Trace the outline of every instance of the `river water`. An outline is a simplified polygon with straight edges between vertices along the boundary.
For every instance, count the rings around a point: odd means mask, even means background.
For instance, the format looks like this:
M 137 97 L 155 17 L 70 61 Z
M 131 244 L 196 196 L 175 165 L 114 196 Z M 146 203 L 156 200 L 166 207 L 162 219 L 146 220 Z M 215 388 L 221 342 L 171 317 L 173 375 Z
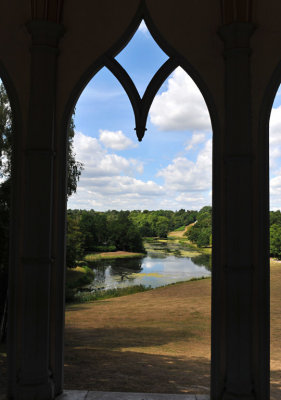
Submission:
M 211 275 L 211 261 L 209 255 L 201 254 L 197 252 L 184 243 L 184 245 L 175 240 L 151 240 L 145 243 L 147 254 L 142 258 L 119 259 L 96 261 L 89 265 L 95 273 L 95 279 L 88 288 L 92 291 L 138 285 L 151 286 L 153 288 L 181 281 L 185 281 L 194 278 L 207 277 Z

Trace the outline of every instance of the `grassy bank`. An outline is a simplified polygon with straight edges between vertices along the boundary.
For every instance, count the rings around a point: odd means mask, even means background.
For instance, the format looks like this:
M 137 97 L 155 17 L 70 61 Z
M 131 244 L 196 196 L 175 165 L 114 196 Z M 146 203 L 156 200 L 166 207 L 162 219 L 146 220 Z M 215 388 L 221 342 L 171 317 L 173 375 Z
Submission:
M 212 247 L 200 247 L 190 241 L 186 238 L 181 238 L 179 241 L 180 244 L 184 246 L 185 245 L 195 250 L 200 253 L 210 255 L 212 254 Z
M 87 266 L 79 267 L 79 266 L 75 268 L 67 268 L 66 273 L 66 277 L 65 296 L 66 302 L 70 302 L 74 301 L 75 297 L 76 289 L 80 287 L 84 286 L 92 282 L 95 276 L 94 272 L 89 268 Z
M 178 232 L 174 231 L 169 234 L 167 240 L 174 241 L 178 243 L 184 247 L 189 247 L 187 248 L 192 249 L 200 254 L 200 253 L 203 254 L 211 255 L 212 253 L 212 247 L 200 247 L 196 245 L 196 244 L 192 242 L 186 237 L 182 235 L 181 236 L 177 235 L 174 235 L 174 233 L 182 233 L 182 231 Z
M 89 303 L 66 306 L 65 343 L 65 389 L 80 390 L 169 393 L 209 393 L 210 373 L 210 347 L 211 279 L 204 279 L 171 285 L 158 289 L 136 294 Z M 281 292 L 280 288 L 281 278 L 281 261 L 270 260 L 271 274 L 271 396 L 271 400 L 281 399 L 281 350 L 280 346 L 281 324 Z M 7 361 L 5 345 L 0 345 L 0 398 L 4 398 L 7 385 Z
M 136 286 L 132 286 L 123 288 L 116 288 L 104 290 L 100 290 L 95 292 L 80 292 L 74 295 L 72 299 L 69 303 L 75 303 L 75 304 L 95 301 L 100 300 L 108 299 L 112 298 L 125 296 L 146 291 L 151 290 L 151 287 L 146 287 L 143 285 L 134 285 Z
M 80 287 L 89 283 L 94 279 L 95 275 L 93 271 L 91 269 L 86 266 L 80 267 L 79 266 L 75 268 L 67 268 L 66 275 L 66 286 L 71 289 L 73 288 Z
M 210 362 L 210 278 L 170 285 L 130 296 L 126 296 L 76 305 L 67 306 L 66 314 L 65 355 L 65 389 L 73 389 L 134 392 L 175 393 L 208 393 Z
M 211 255 L 212 251 L 211 245 L 210 247 L 200 247 L 198 246 L 187 238 L 186 233 L 191 229 L 194 224 L 193 222 L 192 224 L 191 224 L 187 226 L 178 228 L 177 230 L 173 231 L 168 234 L 168 240 L 175 240 L 184 247 L 185 246 L 193 249 L 199 253 L 204 254 Z
M 186 282 L 128 296 L 89 303 L 67 306 L 66 312 L 65 357 L 65 389 L 138 392 L 171 393 L 209 393 L 210 373 L 210 326 L 211 304 L 211 279 Z M 281 263 L 271 260 L 271 400 L 281 399 L 281 351 L 280 347 L 281 315 L 280 307 L 281 299 Z
M 186 229 L 186 226 L 182 226 L 176 229 L 175 230 L 174 232 L 183 231 L 187 230 Z
M 104 290 L 99 290 L 95 292 L 80 292 L 73 294 L 72 298 L 67 302 L 69 303 L 78 304 L 82 303 L 95 301 L 113 298 L 125 296 L 129 295 L 148 291 L 153 290 L 157 290 L 169 286 L 179 285 L 183 283 L 183 281 L 179 281 L 181 282 L 176 282 L 165 285 L 160 287 L 154 288 L 150 286 L 147 287 L 143 285 L 137 285 L 126 287 L 120 288 L 116 288 Z M 197 278 L 192 278 L 184 282 L 198 281 L 206 279 L 210 279 L 212 277 L 206 277 L 202 276 Z
M 111 259 L 130 258 L 140 258 L 146 255 L 143 253 L 138 253 L 123 251 L 115 251 L 113 252 L 106 252 L 89 254 L 84 257 L 85 261 L 89 261 L 90 262 L 102 260 Z

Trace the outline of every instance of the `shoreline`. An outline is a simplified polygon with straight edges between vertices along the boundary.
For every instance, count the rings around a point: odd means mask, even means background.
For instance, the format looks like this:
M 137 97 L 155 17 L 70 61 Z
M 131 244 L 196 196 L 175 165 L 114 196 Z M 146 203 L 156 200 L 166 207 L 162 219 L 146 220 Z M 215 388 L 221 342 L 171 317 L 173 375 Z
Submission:
M 93 292 L 78 292 L 73 300 L 66 303 L 66 308 L 70 307 L 74 305 L 98 301 L 107 300 L 107 299 L 133 295 L 134 294 L 150 291 L 153 291 L 169 287 L 169 286 L 173 286 L 196 281 L 201 281 L 207 279 L 211 279 L 211 276 L 203 276 L 199 277 L 194 277 L 186 280 L 170 283 L 156 287 L 146 286 L 141 284 L 137 285 L 107 289 L 102 290 Z
M 84 257 L 84 260 L 88 262 L 98 261 L 100 260 L 113 259 L 132 258 L 140 258 L 146 256 L 146 254 L 144 253 L 139 253 L 123 251 L 116 251 L 112 252 L 105 252 L 89 254 Z

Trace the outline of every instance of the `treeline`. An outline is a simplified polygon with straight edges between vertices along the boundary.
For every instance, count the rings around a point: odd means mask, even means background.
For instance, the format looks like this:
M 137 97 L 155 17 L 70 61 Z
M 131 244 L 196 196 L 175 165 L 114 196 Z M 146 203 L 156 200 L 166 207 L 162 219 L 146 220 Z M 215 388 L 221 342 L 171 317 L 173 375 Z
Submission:
M 276 210 L 278 211 L 270 211 L 270 256 L 279 259 L 281 259 L 281 214 L 280 210 Z
M 136 252 L 145 252 L 141 235 L 136 227 L 129 217 L 129 211 L 119 211 L 97 212 L 93 210 L 88 211 L 84 210 L 67 210 L 67 232 L 66 255 L 66 263 L 68 267 L 75 266 L 75 262 L 82 259 L 85 255 L 94 252 L 113 251 L 118 250 Z
M 68 267 L 72 267 L 87 254 L 95 252 L 113 251 L 118 250 L 136 252 L 145 252 L 143 244 L 143 237 L 157 237 L 166 238 L 169 232 L 176 229 L 190 224 L 196 221 L 198 212 L 181 209 L 177 211 L 164 210 L 152 211 L 145 210 L 123 211 L 112 210 L 104 212 L 99 212 L 92 210 L 67 210 L 67 238 L 66 261 Z
M 197 220 L 195 224 L 186 232 L 186 235 L 190 241 L 197 244 L 200 247 L 204 247 L 212 245 L 212 208 L 208 206 L 204 206 L 197 214 Z M 281 260 L 281 210 L 275 211 L 270 211 L 270 256 Z
M 144 210 L 145 211 L 135 210 L 130 212 L 130 218 L 138 229 L 142 237 L 157 237 L 166 238 L 168 233 L 179 228 L 190 224 L 196 221 L 197 216 L 198 212 L 193 210 L 188 210 L 180 209 L 179 211 L 163 210 L 152 211 Z
M 212 243 L 212 206 L 205 206 L 197 212 L 197 216 L 196 221 L 193 226 L 190 227 L 185 234 L 190 241 L 194 243 L 199 247 L 209 247 Z
M 212 244 L 212 207 L 206 206 L 201 209 L 197 214 L 197 220 L 195 224 L 186 232 L 186 235 L 190 241 L 197 244 L 199 247 L 203 247 L 208 246 Z M 270 256 L 281 260 L 281 210 L 275 211 L 270 211 Z

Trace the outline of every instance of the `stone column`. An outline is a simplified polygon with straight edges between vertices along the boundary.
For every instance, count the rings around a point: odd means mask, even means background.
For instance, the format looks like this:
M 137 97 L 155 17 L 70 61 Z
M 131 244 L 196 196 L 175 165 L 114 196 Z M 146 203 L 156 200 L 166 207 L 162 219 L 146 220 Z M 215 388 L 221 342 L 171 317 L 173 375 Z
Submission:
M 252 180 L 253 166 L 253 158 L 251 124 L 250 60 L 250 39 L 254 29 L 253 24 L 246 22 L 234 22 L 222 27 L 219 32 L 226 46 L 224 51 L 226 72 L 225 81 L 225 104 L 226 108 L 225 119 L 224 151 L 225 187 L 224 191 L 225 223 L 225 247 L 224 251 L 225 269 L 225 293 L 224 300 L 226 304 L 225 325 L 225 379 L 222 398 L 226 400 L 232 400 L 236 399 L 251 400 L 256 399 L 258 389 L 254 387 L 253 372 L 253 325 L 253 277 L 254 273 L 253 252 L 253 184 Z
M 58 51 L 58 41 L 62 33 L 62 26 L 54 22 L 39 20 L 35 20 L 26 25 L 32 37 L 31 52 L 31 70 L 29 116 L 27 136 L 25 142 L 25 161 L 24 176 L 25 180 L 23 198 L 25 211 L 22 231 L 22 246 L 20 266 L 21 291 L 19 297 L 20 307 L 17 311 L 20 317 L 18 321 L 17 341 L 18 345 L 17 354 L 18 372 L 15 398 L 20 399 L 26 399 L 48 400 L 54 398 L 54 383 L 53 374 L 50 368 L 50 308 L 51 296 L 50 291 L 51 269 L 53 261 L 52 254 L 52 224 L 53 202 L 53 164 L 55 155 L 54 148 L 55 99 L 56 91 L 56 63 Z

